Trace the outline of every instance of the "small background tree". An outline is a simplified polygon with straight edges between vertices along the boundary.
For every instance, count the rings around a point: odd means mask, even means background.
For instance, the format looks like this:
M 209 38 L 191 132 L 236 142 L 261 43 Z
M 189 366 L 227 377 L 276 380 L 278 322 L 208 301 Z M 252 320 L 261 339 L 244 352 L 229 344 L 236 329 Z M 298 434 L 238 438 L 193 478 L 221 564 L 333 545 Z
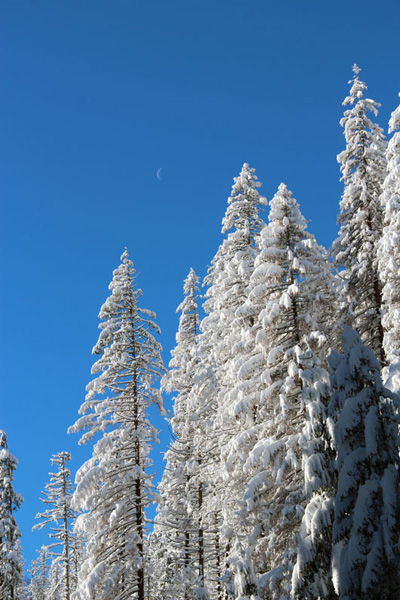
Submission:
M 21 600 L 21 592 L 23 585 L 23 566 L 19 543 L 20 535 L 21 535 L 14 516 L 14 512 L 21 506 L 23 499 L 21 495 L 15 492 L 12 486 L 13 477 L 18 461 L 8 450 L 6 435 L 4 431 L 0 430 L 0 598 L 3 600 Z
M 73 488 L 70 471 L 66 464 L 72 459 L 70 453 L 64 451 L 52 456 L 51 463 L 59 468 L 56 473 L 50 473 L 50 482 L 46 484 L 41 500 L 48 508 L 43 512 L 36 515 L 36 519 L 41 519 L 40 523 L 36 524 L 32 529 L 41 529 L 50 524 L 49 538 L 54 541 L 47 546 L 51 557 L 53 571 L 57 572 L 57 577 L 53 576 L 54 586 L 49 585 L 47 592 L 51 595 L 55 593 L 55 587 L 60 598 L 64 600 L 70 600 L 71 594 L 73 590 L 71 582 L 73 537 L 72 529 L 76 515 L 71 506 Z
M 194 353 L 199 331 L 199 321 L 197 301 L 198 293 L 198 278 L 192 268 L 184 283 L 184 299 L 177 309 L 180 313 L 179 326 L 176 337 L 177 345 L 173 350 L 168 373 L 163 377 L 162 385 L 165 390 L 176 395 L 174 402 L 174 412 L 170 422 L 172 437 L 172 442 L 165 455 L 166 464 L 159 488 L 160 497 L 155 526 L 156 535 L 152 537 L 154 544 L 157 539 L 168 553 L 169 560 L 159 563 L 165 566 L 163 570 L 159 569 L 158 581 L 159 590 L 162 577 L 164 587 L 168 585 L 171 594 L 177 598 L 192 599 L 194 594 L 195 581 L 199 566 L 199 539 L 197 526 L 199 519 L 197 508 L 198 488 L 195 477 L 197 464 L 194 443 L 194 429 L 188 403 L 188 397 L 193 387 L 194 365 Z M 173 582 L 169 582 L 172 574 Z
M 29 590 L 29 600 L 45 600 L 49 597 L 48 592 L 49 583 L 48 580 L 48 573 L 50 568 L 49 551 L 47 546 L 43 545 L 40 550 L 37 551 L 39 555 L 36 559 L 32 560 L 31 566 L 29 570 L 30 579 Z

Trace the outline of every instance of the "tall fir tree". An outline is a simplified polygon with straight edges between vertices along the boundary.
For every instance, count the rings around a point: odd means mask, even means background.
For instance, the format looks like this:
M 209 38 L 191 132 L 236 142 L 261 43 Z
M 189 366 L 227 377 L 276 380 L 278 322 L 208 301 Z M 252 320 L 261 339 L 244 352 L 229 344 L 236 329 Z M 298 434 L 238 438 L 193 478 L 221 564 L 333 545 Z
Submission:
M 374 351 L 382 366 L 387 363 L 383 343 L 383 332 L 381 312 L 382 302 L 382 288 L 379 276 L 377 253 L 379 240 L 382 234 L 382 224 L 383 218 L 380 198 L 384 179 L 386 166 L 385 155 L 386 144 L 381 128 L 369 118 L 368 113 L 377 115 L 379 104 L 363 95 L 367 88 L 359 78 L 360 69 L 354 64 L 350 93 L 343 102 L 345 106 L 350 105 L 340 122 L 344 130 L 346 149 L 338 155 L 344 188 L 340 206 L 338 221 L 340 228 L 338 236 L 332 246 L 334 261 L 338 274 L 340 302 L 339 321 L 350 325 L 358 330 L 362 339 Z
M 304 420 L 301 397 L 302 384 L 299 359 L 310 342 L 320 353 L 327 340 L 317 319 L 323 314 L 325 299 L 321 290 L 329 288 L 330 274 L 323 250 L 306 230 L 306 222 L 295 199 L 285 185 L 281 184 L 270 204 L 269 223 L 261 232 L 260 249 L 248 290 L 248 299 L 235 314 L 247 324 L 243 329 L 243 345 L 245 351 L 238 359 L 235 366 L 238 378 L 232 393 L 233 401 L 230 410 L 241 425 L 237 435 L 227 445 L 226 477 L 237 482 L 242 508 L 239 514 L 243 529 L 248 531 L 246 556 L 259 578 L 259 594 L 261 598 L 289 598 L 291 574 L 297 550 L 297 537 L 304 497 L 304 487 L 301 466 L 301 452 L 300 435 Z
M 386 155 L 387 167 L 387 174 L 383 185 L 382 202 L 384 209 L 384 227 L 378 250 L 379 262 L 379 272 L 383 288 L 382 292 L 383 302 L 383 317 L 382 321 L 384 332 L 383 342 L 388 364 L 400 360 L 400 106 L 398 106 L 391 116 L 389 123 L 389 133 L 394 133 L 388 144 Z
M 343 355 L 332 350 L 328 359 L 330 368 L 332 393 L 329 408 L 337 457 L 338 481 L 333 527 L 333 563 L 335 588 L 341 600 L 354 600 L 365 597 L 371 600 L 392 600 L 400 596 L 400 559 L 399 536 L 400 527 L 399 432 L 400 398 L 383 386 L 380 374 L 380 365 L 373 352 L 363 344 L 357 332 L 346 325 L 342 338 Z
M 158 568 L 158 579 L 164 576 L 166 583 L 174 572 L 173 583 L 175 588 L 169 592 L 176 598 L 188 599 L 193 598 L 196 576 L 198 572 L 201 549 L 199 545 L 202 541 L 199 535 L 198 490 L 196 471 L 198 466 L 197 455 L 194 446 L 194 433 L 191 414 L 188 405 L 188 396 L 193 386 L 194 367 L 193 356 L 199 332 L 198 295 L 198 278 L 192 268 L 184 282 L 184 299 L 177 309 L 180 313 L 179 326 L 176 338 L 177 345 L 171 352 L 172 358 L 169 364 L 169 371 L 162 379 L 162 386 L 168 393 L 175 393 L 173 415 L 170 421 L 172 440 L 171 444 L 165 455 L 166 464 L 161 482 L 159 486 L 160 500 L 155 526 L 155 530 L 167 550 L 169 557 L 164 563 L 165 567 L 162 574 Z M 170 581 L 169 588 L 173 585 Z
M 79 470 L 76 477 L 77 487 L 74 496 L 74 507 L 85 512 L 78 517 L 77 528 L 84 532 L 86 544 L 86 558 L 79 573 L 78 598 L 87 599 L 101 596 L 103 600 L 125 600 L 133 596 L 139 600 L 145 599 L 146 560 L 145 509 L 152 498 L 154 490 L 150 468 L 149 450 L 157 440 L 157 431 L 148 419 L 148 410 L 153 403 L 163 412 L 160 393 L 157 387 L 159 378 L 164 372 L 160 352 L 162 348 L 151 333 L 160 331 L 153 321 L 155 314 L 139 307 L 137 303 L 142 291 L 134 288 L 136 274 L 126 249 L 121 258 L 121 264 L 114 272 L 110 286 L 111 294 L 102 307 L 99 316 L 101 333 L 92 353 L 100 355 L 91 372 L 99 375 L 87 386 L 88 394 L 80 410 L 83 415 L 69 431 L 76 432 L 86 429 L 79 443 L 86 443 L 99 433 L 100 438 L 94 445 L 92 457 Z
M 22 496 L 14 491 L 12 484 L 14 476 L 14 472 L 18 463 L 17 459 L 9 452 L 6 435 L 4 431 L 0 430 L 0 598 L 3 600 L 22 600 L 21 590 L 23 585 L 23 567 L 19 541 L 21 535 L 14 516 L 15 511 L 21 506 L 23 500 Z
M 226 596 L 221 583 L 226 568 L 226 559 L 230 550 L 231 540 L 225 534 L 224 517 L 223 512 L 232 504 L 232 500 L 221 477 L 221 450 L 233 434 L 236 426 L 234 417 L 223 420 L 223 407 L 227 402 L 231 384 L 230 368 L 236 342 L 240 339 L 240 330 L 235 325 L 236 310 L 244 302 L 257 251 L 257 238 L 264 224 L 259 214 L 266 201 L 258 192 L 260 185 L 253 169 L 245 162 L 238 177 L 235 177 L 225 216 L 222 222 L 222 232 L 226 236 L 213 259 L 205 283 L 208 287 L 204 307 L 206 315 L 201 324 L 201 334 L 197 348 L 195 385 L 191 393 L 193 419 L 196 424 L 195 445 L 199 453 L 198 461 L 203 474 L 199 481 L 199 503 L 201 507 L 205 549 L 207 560 L 205 579 L 211 597 L 220 600 Z
M 335 466 L 335 454 L 332 436 L 328 419 L 328 407 L 330 399 L 330 383 L 328 371 L 321 367 L 321 362 L 310 347 L 300 359 L 301 368 L 300 375 L 302 382 L 302 399 L 306 413 L 306 421 L 302 434 L 302 464 L 304 476 L 306 503 L 300 529 L 300 537 L 297 558 L 292 577 L 292 597 L 301 600 L 333 600 L 337 598 L 332 581 L 332 528 L 334 517 L 334 503 L 337 490 L 337 478 Z
M 42 530 L 45 526 L 50 525 L 49 537 L 52 541 L 48 546 L 53 561 L 57 566 L 57 571 L 60 575 L 57 584 L 58 593 L 63 600 L 70 600 L 73 589 L 72 584 L 72 559 L 73 537 L 72 529 L 76 515 L 71 506 L 73 488 L 70 471 L 67 464 L 71 459 L 70 453 L 63 451 L 51 457 L 51 464 L 57 466 L 57 472 L 50 474 L 50 482 L 46 484 L 41 500 L 47 507 L 45 511 L 37 514 L 36 518 L 42 520 L 32 528 Z

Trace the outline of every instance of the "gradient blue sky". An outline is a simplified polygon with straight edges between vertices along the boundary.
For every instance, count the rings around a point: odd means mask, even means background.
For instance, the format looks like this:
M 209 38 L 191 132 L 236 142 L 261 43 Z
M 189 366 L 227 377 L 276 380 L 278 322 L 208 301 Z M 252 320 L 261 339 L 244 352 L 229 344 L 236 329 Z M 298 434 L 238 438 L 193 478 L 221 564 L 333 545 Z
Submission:
M 371 97 L 383 104 L 377 121 L 386 129 L 390 112 L 396 107 L 400 88 L 400 3 L 396 0 L 338 0 L 332 1 L 193 0 L 3 0 L 0 7 L 1 67 L 1 288 L 0 427 L 7 432 L 10 450 L 20 459 L 14 487 L 26 498 L 17 518 L 28 563 L 46 537 L 31 530 L 36 512 L 41 509 L 38 497 L 48 479 L 51 455 L 64 449 L 72 452 L 74 471 L 90 452 L 77 448 L 77 436 L 66 436 L 67 427 L 75 421 L 90 377 L 91 349 L 97 339 L 98 311 L 108 294 L 108 283 L 126 245 L 139 273 L 138 283 L 144 292 L 142 306 L 156 311 L 167 364 L 178 321 L 174 311 L 182 296 L 182 283 L 191 265 L 202 277 L 221 240 L 220 225 L 233 180 L 245 162 L 256 168 L 264 194 L 269 200 L 282 180 L 290 187 L 319 242 L 329 246 L 336 233 L 336 216 L 342 187 L 336 157 L 345 145 L 339 122 L 353 63 L 359 63 Z M 160 167 L 162 179 L 155 177 Z

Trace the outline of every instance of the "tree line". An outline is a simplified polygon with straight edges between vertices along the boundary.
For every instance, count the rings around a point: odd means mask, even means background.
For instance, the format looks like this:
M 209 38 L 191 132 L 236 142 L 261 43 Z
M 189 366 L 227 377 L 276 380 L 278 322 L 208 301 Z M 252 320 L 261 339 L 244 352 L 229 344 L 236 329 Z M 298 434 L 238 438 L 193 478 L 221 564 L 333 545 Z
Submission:
M 328 251 L 310 233 L 297 201 L 283 182 L 269 202 L 260 194 L 255 170 L 245 163 L 234 183 L 222 224 L 223 240 L 212 261 L 204 282 L 207 289 L 202 303 L 197 274 L 191 269 L 184 283 L 178 330 L 168 371 L 163 366 L 154 313 L 141 307 L 134 266 L 126 249 L 110 284 L 110 294 L 100 311 L 100 336 L 92 351 L 97 357 L 79 419 L 68 431 L 82 434 L 79 442 L 93 444 L 93 456 L 80 467 L 72 486 L 66 451 L 52 457 L 56 469 L 42 496 L 47 509 L 38 515 L 37 528 L 50 526 L 50 543 L 42 548 L 32 565 L 29 589 L 23 588 L 20 537 L 14 514 L 23 499 L 11 489 L 16 460 L 8 450 L 4 432 L 0 438 L 0 597 L 6 600 L 28 597 L 32 600 L 214 600 L 367 599 L 394 600 L 400 597 L 400 482 L 399 477 L 400 355 L 400 106 L 391 114 L 388 142 L 375 120 L 379 105 L 365 96 L 366 86 L 359 78 L 360 69 L 355 65 L 342 121 L 346 145 L 338 157 L 344 187 L 338 219 L 339 234 Z M 174 411 L 169 423 L 172 434 L 161 482 L 155 487 L 149 453 L 158 438 L 148 415 L 152 404 L 163 414 L 161 391 L 174 395 Z M 154 523 L 145 514 L 151 501 L 158 502 Z M 261 216 L 267 206 L 269 210 L 266 223 Z

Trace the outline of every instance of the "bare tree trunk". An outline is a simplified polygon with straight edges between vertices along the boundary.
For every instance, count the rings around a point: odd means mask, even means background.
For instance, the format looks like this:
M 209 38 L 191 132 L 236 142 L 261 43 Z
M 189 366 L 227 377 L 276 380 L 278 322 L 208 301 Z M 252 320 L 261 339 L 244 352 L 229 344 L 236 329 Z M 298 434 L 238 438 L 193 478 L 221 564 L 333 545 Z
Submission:
M 202 587 L 204 587 L 204 530 L 202 524 L 201 511 L 203 504 L 203 487 L 202 483 L 199 484 L 198 493 L 199 515 L 199 532 L 198 530 L 199 538 L 199 544 L 198 548 L 199 552 L 199 575 Z M 199 465 L 202 463 L 199 459 Z
M 217 600 L 223 600 L 223 594 L 221 578 L 222 579 L 221 563 L 221 559 L 220 552 L 221 552 L 219 535 L 218 524 L 218 517 L 216 512 L 215 515 L 215 530 L 216 528 L 215 537 L 216 564 L 217 589 Z

